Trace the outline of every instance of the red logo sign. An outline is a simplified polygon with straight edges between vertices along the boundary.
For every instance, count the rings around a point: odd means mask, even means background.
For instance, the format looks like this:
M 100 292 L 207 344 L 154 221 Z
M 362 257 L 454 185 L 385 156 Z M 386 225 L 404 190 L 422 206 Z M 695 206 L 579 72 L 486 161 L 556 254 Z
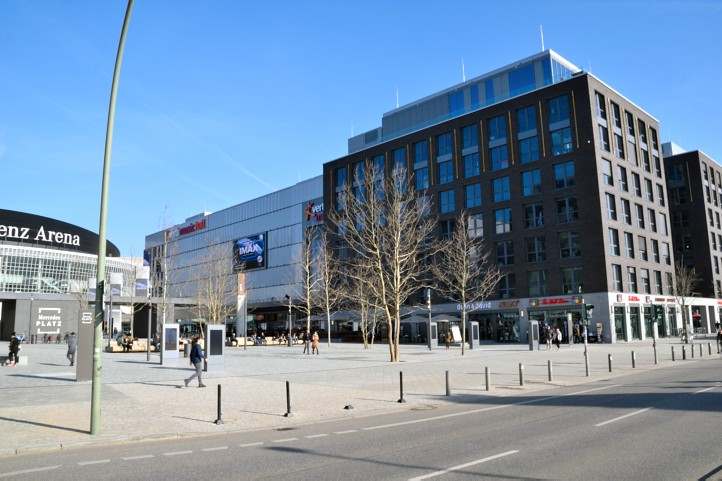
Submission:
M 628 298 L 629 301 L 636 302 L 640 302 L 640 298 L 637 296 L 633 295 L 629 295 Z
M 576 299 L 572 298 L 548 298 L 546 299 L 541 299 L 539 300 L 539 304 L 544 305 L 556 305 L 574 303 Z
M 187 226 L 178 229 L 179 235 L 184 235 L 200 230 L 204 229 L 206 226 L 206 219 L 201 219 Z

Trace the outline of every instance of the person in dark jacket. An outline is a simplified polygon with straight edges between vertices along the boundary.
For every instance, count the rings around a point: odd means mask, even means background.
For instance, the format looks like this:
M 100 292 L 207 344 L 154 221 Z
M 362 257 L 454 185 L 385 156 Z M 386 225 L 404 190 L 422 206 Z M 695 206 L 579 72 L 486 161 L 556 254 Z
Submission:
M 15 332 L 12 332 L 10 341 L 9 346 L 9 351 L 8 362 L 10 367 L 14 367 L 19 362 L 19 358 L 20 342 Z
M 77 348 L 77 337 L 75 333 L 71 332 L 67 339 L 67 344 L 68 348 L 66 357 L 70 362 L 70 366 L 74 366 Z
M 184 380 L 185 387 L 187 387 L 193 378 L 197 377 L 198 381 L 198 388 L 206 387 L 202 382 L 202 378 L 203 362 L 204 358 L 203 356 L 203 352 L 198 342 L 198 338 L 196 335 L 192 340 L 192 346 L 190 354 L 190 363 L 195 369 L 195 373 L 188 378 Z

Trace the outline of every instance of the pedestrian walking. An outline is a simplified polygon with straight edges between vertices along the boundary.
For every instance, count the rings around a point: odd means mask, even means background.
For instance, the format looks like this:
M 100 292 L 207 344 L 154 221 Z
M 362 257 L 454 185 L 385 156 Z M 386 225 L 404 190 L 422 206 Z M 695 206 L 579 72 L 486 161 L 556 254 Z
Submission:
M 302 335 L 302 339 L 304 346 L 303 354 L 304 354 L 308 353 L 310 349 L 310 345 L 311 337 L 309 331 L 305 331 Z
M 717 334 L 717 338 L 718 350 L 722 349 L 722 326 L 718 328 Z
M 67 352 L 66 356 L 70 363 L 70 366 L 74 366 L 77 348 L 77 337 L 75 332 L 71 332 L 67 339 Z
M 315 330 L 314 332 L 311 339 L 312 347 L 312 354 L 314 353 L 319 356 L 319 336 L 318 334 Z
M 190 355 L 190 364 L 195 368 L 195 372 L 188 378 L 184 380 L 185 387 L 188 387 L 189 384 L 196 376 L 198 380 L 198 388 L 207 387 L 202 382 L 203 359 L 204 360 L 203 352 L 198 341 L 199 339 L 197 335 L 192 338 L 192 345 Z
M 8 366 L 10 367 L 14 367 L 18 364 L 19 360 L 20 342 L 15 332 L 12 332 L 9 345 Z
M 453 338 L 452 337 L 451 331 L 447 331 L 446 335 L 445 336 L 445 349 L 448 350 L 450 349 L 450 346 Z
M 554 332 L 554 343 L 556 346 L 558 351 L 560 348 L 560 346 L 562 338 L 562 334 L 559 328 L 557 327 Z

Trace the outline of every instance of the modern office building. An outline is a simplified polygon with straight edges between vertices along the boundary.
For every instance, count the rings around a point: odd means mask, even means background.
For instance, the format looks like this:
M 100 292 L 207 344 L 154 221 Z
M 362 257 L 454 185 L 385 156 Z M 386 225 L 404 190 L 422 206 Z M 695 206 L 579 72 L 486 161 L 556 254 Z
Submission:
M 338 198 L 347 182 L 358 183 L 367 160 L 390 171 L 395 165 L 407 168 L 414 189 L 431 197 L 438 220 L 438 237 L 449 236 L 462 209 L 471 215 L 470 234 L 480 236 L 505 274 L 495 297 L 477 306 L 470 319 L 479 321 L 482 340 L 525 341 L 529 318 L 559 326 L 566 335 L 569 314 L 575 323 L 584 320 L 583 303 L 595 305 L 589 327 L 594 333 L 599 325 L 604 342 L 650 338 L 655 312 L 661 312 L 660 336 L 673 335 L 681 325 L 678 308 L 672 295 L 674 257 L 657 119 L 592 74 L 585 72 L 549 49 L 383 114 L 381 126 L 348 140 L 348 155 L 324 164 L 324 197 L 326 208 L 336 208 Z M 435 305 L 436 313 L 456 314 L 456 304 Z
M 154 273 L 154 295 L 159 296 L 164 284 L 164 269 L 167 274 L 165 284 L 171 297 L 192 300 L 198 298 L 198 291 L 210 267 L 223 269 L 228 278 L 228 295 L 225 303 L 233 306 L 233 312 L 227 320 L 235 329 L 241 329 L 242 314 L 237 316 L 238 274 L 242 273 L 240 292 L 244 294 L 250 329 L 268 333 L 281 332 L 287 329 L 289 312 L 287 296 L 293 298 L 300 290 L 301 271 L 299 265 L 303 240 L 307 229 L 323 223 L 322 176 L 317 176 L 286 188 L 213 213 L 202 213 L 189 218 L 184 222 L 145 237 L 145 257 Z M 177 321 L 191 321 L 198 317 L 197 310 L 191 306 L 185 309 L 175 308 L 169 318 Z
M 29 337 L 33 335 L 53 337 L 77 330 L 79 311 L 93 299 L 97 259 L 98 237 L 95 233 L 68 223 L 32 214 L 0 209 L 0 339 L 7 340 L 12 332 L 16 331 Z M 147 291 L 147 269 L 127 258 L 121 258 L 117 247 L 108 241 L 107 246 L 107 280 L 116 299 L 112 317 L 118 330 L 122 328 L 124 322 L 130 325 L 131 311 L 124 306 L 132 296 L 130 290 L 136 288 L 136 282 Z
M 698 296 L 709 298 L 722 298 L 722 276 L 720 272 L 722 261 L 722 226 L 720 218 L 722 214 L 722 167 L 714 160 L 699 150 L 685 151 L 674 143 L 664 143 L 663 148 L 664 161 L 667 174 L 667 190 L 670 207 L 674 252 L 674 257 L 684 265 L 695 269 L 699 279 L 694 288 Z M 722 305 L 722 300 L 706 306 L 698 299 L 692 307 L 692 317 L 695 329 L 709 331 L 719 319 L 719 312 L 715 315 Z

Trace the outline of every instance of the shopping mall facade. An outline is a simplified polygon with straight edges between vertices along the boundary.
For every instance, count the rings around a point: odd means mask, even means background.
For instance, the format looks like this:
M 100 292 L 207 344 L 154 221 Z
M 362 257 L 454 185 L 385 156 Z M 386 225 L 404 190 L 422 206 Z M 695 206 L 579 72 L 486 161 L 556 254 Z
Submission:
M 54 338 L 76 330 L 80 311 L 93 301 L 96 272 L 98 239 L 96 234 L 83 228 L 62 221 L 27 213 L 0 209 L 0 340 L 7 340 L 13 331 L 23 335 Z M 147 270 L 137 261 L 121 257 L 117 246 L 107 242 L 107 282 L 115 299 L 111 318 L 116 330 L 130 329 L 133 312 L 128 305 L 137 296 L 147 296 Z

